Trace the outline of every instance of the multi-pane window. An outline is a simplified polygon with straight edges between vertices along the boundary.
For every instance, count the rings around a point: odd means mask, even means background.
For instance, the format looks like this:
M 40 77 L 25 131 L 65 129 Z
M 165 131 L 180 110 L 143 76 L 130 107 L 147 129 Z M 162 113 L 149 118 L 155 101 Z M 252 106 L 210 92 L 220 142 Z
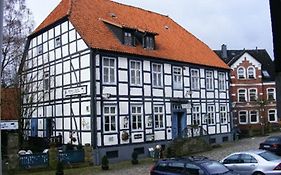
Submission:
M 238 79 L 245 79 L 245 69 L 243 67 L 239 67 L 237 70 Z
M 199 88 L 199 81 L 200 79 L 199 74 L 199 70 L 192 69 L 191 72 L 191 89 L 196 90 L 200 89 Z
M 116 81 L 116 74 L 115 76 L 116 69 L 115 71 L 116 67 L 115 58 L 103 57 L 103 82 L 107 84 L 114 84 Z
M 154 37 L 152 36 L 145 36 L 144 39 L 144 43 L 143 41 L 144 45 L 144 48 L 150 49 L 154 49 L 155 45 L 154 47 L 155 43 L 154 45 L 155 41 L 154 43 Z
M 272 109 L 268 111 L 268 121 L 271 122 L 276 122 L 277 121 L 276 114 L 276 110 L 274 109 Z
M 174 89 L 182 89 L 182 68 L 178 67 L 173 67 L 173 85 Z
M 213 71 L 206 71 L 206 89 L 209 90 L 213 90 Z
M 44 77 L 43 82 L 43 88 L 46 92 L 47 91 L 50 89 L 50 79 L 49 72 L 44 72 L 44 76 L 43 79 Z
M 162 65 L 160 64 L 152 64 L 152 70 L 153 86 L 156 87 L 162 87 Z
M 253 123 L 257 123 L 258 121 L 258 111 L 250 111 L 250 122 Z
M 208 105 L 207 108 L 207 115 L 208 119 L 207 117 L 207 123 L 211 125 L 214 124 L 215 124 L 215 109 L 213 105 Z
M 267 89 L 267 99 L 270 100 L 275 100 L 275 89 L 271 88 L 269 89 Z
M 141 85 L 141 62 L 139 61 L 132 61 L 134 60 L 130 61 L 130 73 L 131 85 L 139 85 L 137 86 Z
M 38 45 L 37 48 L 37 55 L 39 55 L 43 53 L 43 45 L 41 44 L 42 45 Z
M 249 100 L 252 102 L 257 100 L 257 89 L 249 89 Z
M 220 118 L 221 124 L 226 124 L 228 122 L 227 119 L 227 112 L 226 105 L 221 105 L 220 108 Z
M 246 90 L 244 89 L 239 89 L 238 92 L 238 102 L 246 102 Z
M 143 121 L 142 112 L 142 107 L 140 106 L 132 106 L 131 111 L 132 128 L 132 130 L 141 130 L 143 128 L 143 124 L 142 119 Z
M 200 107 L 198 106 L 193 106 L 192 109 L 192 124 L 195 125 L 200 125 Z
M 160 129 L 164 128 L 164 111 L 163 106 L 154 106 L 154 128 L 156 129 Z
M 131 32 L 124 32 L 124 45 L 127 45 L 132 46 L 133 44 L 133 37 Z
M 249 79 L 254 79 L 255 77 L 255 71 L 254 67 L 249 67 L 247 70 L 247 75 Z
M 225 90 L 226 89 L 225 86 L 226 86 L 225 79 L 225 73 L 221 72 L 219 72 L 218 77 L 218 81 L 219 85 L 218 83 L 219 90 Z
M 117 131 L 116 122 L 116 117 L 117 113 L 116 108 L 115 106 L 105 106 L 104 109 L 104 131 L 107 132 L 113 132 Z
M 248 123 L 247 114 L 247 112 L 245 111 L 240 111 L 239 114 L 239 120 L 240 124 L 244 124 Z

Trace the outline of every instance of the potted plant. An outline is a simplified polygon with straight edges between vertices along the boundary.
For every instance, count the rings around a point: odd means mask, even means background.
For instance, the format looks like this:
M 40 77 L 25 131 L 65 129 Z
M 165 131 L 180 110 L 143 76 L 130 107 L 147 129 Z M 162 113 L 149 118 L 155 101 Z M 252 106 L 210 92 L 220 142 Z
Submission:
M 57 175 L 64 175 L 64 171 L 63 168 L 64 170 L 63 166 L 63 162 L 62 161 L 58 161 L 57 165 L 56 174 Z
M 106 155 L 105 154 L 102 158 L 102 165 L 101 166 L 103 170 L 108 170 L 109 168 L 109 164 L 108 166 L 109 162 L 108 159 Z
M 132 160 L 131 161 L 133 165 L 138 164 L 138 153 L 135 151 L 133 151 L 132 156 Z

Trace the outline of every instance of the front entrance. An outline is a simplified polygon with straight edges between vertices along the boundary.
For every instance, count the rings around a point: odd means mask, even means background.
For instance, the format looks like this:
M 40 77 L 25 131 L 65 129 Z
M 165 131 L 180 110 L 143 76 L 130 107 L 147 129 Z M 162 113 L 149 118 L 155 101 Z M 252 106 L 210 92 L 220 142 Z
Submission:
M 173 112 L 172 119 L 172 138 L 174 139 L 178 137 L 181 137 L 182 131 L 186 128 L 187 124 L 187 119 L 186 112 L 182 111 L 176 111 L 178 112 Z

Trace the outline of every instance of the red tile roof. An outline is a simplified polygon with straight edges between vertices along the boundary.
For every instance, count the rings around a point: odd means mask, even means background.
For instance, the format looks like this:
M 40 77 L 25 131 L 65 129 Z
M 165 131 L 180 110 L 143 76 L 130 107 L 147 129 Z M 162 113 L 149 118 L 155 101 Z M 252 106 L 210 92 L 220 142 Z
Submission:
M 134 7 L 107 0 L 62 0 L 61 2 L 47 18 L 42 22 L 34 32 L 35 33 L 54 23 L 58 20 L 68 16 L 68 18 L 86 43 L 92 48 L 126 53 L 153 57 L 190 63 L 221 68 L 230 69 L 209 47 L 186 30 L 168 17 L 160 14 Z M 111 31 L 106 26 L 104 21 L 105 21 L 119 25 L 157 33 L 156 37 L 156 50 L 148 50 L 139 45 L 135 47 L 123 45 Z M 112 13 L 117 17 L 111 17 Z
M 1 105 L 2 103 L 1 112 L 1 120 L 18 120 L 19 118 L 20 97 L 20 93 L 19 89 L 15 88 L 2 88 L 1 91 Z

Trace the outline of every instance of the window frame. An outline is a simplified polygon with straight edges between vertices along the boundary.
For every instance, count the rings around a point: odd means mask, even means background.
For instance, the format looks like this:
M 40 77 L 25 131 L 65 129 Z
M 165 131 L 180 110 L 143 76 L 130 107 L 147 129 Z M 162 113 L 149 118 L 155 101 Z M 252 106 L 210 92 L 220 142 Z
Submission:
M 218 88 L 221 92 L 222 91 L 226 90 L 226 77 L 225 72 L 218 72 Z
M 191 121 L 192 125 L 201 125 L 201 114 L 200 105 L 193 105 L 192 110 L 192 123 Z
M 153 107 L 153 111 L 154 125 L 154 129 L 156 130 L 163 129 L 165 128 L 164 113 L 164 106 L 162 105 L 154 105 Z M 160 112 L 160 110 L 162 107 L 162 112 Z M 159 123 L 157 126 L 156 123 Z M 156 113 L 156 109 L 157 107 L 157 111 Z
M 250 79 L 255 79 L 256 78 L 256 74 L 255 69 L 253 66 L 249 66 L 247 69 L 247 78 Z M 250 77 L 250 69 L 253 69 L 252 75 L 253 74 L 252 76 L 254 77 Z
M 102 78 L 103 84 L 111 84 L 115 85 L 116 83 L 116 58 L 112 57 L 109 57 L 106 56 L 102 57 Z M 105 81 L 105 69 L 108 69 L 108 75 L 106 76 L 108 80 L 109 81 Z M 113 76 L 113 80 L 111 83 L 111 70 L 113 70 L 114 75 L 113 73 L 114 78 Z M 109 61 L 109 65 L 106 65 L 105 67 L 105 60 L 108 59 Z M 111 66 L 110 64 L 110 60 L 113 60 L 114 62 L 114 66 Z
M 43 49 L 43 44 L 39 44 L 37 47 L 37 55 L 39 55 L 43 54 L 44 50 Z
M 213 105 L 207 105 L 207 124 L 210 125 L 215 125 L 216 124 L 216 120 L 214 119 L 216 119 L 215 115 L 216 116 L 215 110 L 215 106 Z
M 142 84 L 142 62 L 137 60 L 130 60 L 130 84 L 134 86 L 141 86 Z M 135 68 L 132 68 L 132 63 L 134 62 L 135 64 Z M 139 68 L 138 70 L 136 66 L 138 62 L 139 64 Z M 132 73 L 133 71 L 134 72 L 134 76 L 135 76 L 133 79 Z M 133 80 L 135 81 L 133 83 L 132 79 Z M 139 72 L 139 76 L 138 78 L 138 74 Z M 139 82 L 137 81 L 139 78 Z
M 143 109 L 141 105 L 132 105 L 131 108 L 131 125 L 132 131 L 139 131 L 143 130 Z M 140 109 L 140 111 L 137 110 L 139 109 L 134 110 L 137 112 L 132 112 L 134 111 L 133 108 L 141 108 Z M 134 125 L 134 123 L 136 127 L 137 126 L 135 129 Z M 139 126 L 140 124 L 140 128 Z
M 151 35 L 145 35 L 143 38 L 143 47 L 146 49 L 154 50 L 155 48 L 155 37 Z
M 200 73 L 199 69 L 191 69 L 190 74 L 190 79 L 191 89 L 194 90 L 199 90 L 200 88 Z M 193 74 L 194 73 L 196 74 Z
M 61 46 L 62 45 L 61 36 L 57 36 L 56 38 L 55 36 L 54 43 L 54 47 L 57 48 Z
M 256 88 L 251 88 L 249 89 L 248 90 L 248 96 L 249 102 L 253 102 L 257 101 L 258 97 L 258 93 Z M 255 98 L 253 101 L 252 99 L 253 94 L 251 94 L 251 90 L 252 92 L 254 90 L 255 91 L 255 95 L 254 93 Z
M 130 31 L 127 30 L 123 31 L 123 44 L 127 46 L 135 46 L 135 41 L 133 33 Z
M 221 124 L 227 124 L 228 123 L 227 110 L 227 105 L 220 105 L 220 120 Z M 222 109 L 223 108 L 225 109 Z
M 103 129 L 104 133 L 112 133 L 117 132 L 117 109 L 116 105 L 107 105 L 103 106 Z M 106 117 L 108 117 L 108 130 L 106 130 L 106 126 L 107 122 L 106 121 Z M 109 113 L 105 113 L 105 108 L 109 108 Z M 112 108 L 114 108 L 114 113 L 111 112 Z M 112 129 L 112 127 L 115 127 L 115 129 Z M 111 121 L 114 119 L 114 122 Z
M 164 87 L 163 86 L 163 65 L 158 63 L 152 63 L 152 83 L 153 87 L 160 88 Z M 154 70 L 154 66 L 158 67 L 156 68 L 158 69 L 160 65 L 160 69 L 158 72 L 158 70 Z M 155 79 L 156 77 L 156 81 Z
M 246 77 L 246 72 L 244 67 L 241 66 L 237 68 L 237 79 L 245 79 Z M 240 72 L 240 70 L 243 70 L 243 72 Z M 242 77 L 242 75 L 243 75 L 243 76 Z
M 240 102 L 247 102 L 247 89 L 241 88 L 237 90 L 238 97 L 236 98 L 238 98 L 237 101 Z M 239 92 L 243 90 L 245 92 L 244 95 L 244 101 L 241 101 L 240 96 L 241 93 Z M 243 95 L 243 94 L 242 93 L 242 95 Z
M 250 112 L 249 110 L 249 115 L 250 123 L 253 124 L 259 123 L 259 114 L 258 110 L 251 110 Z M 252 112 L 255 112 L 256 114 L 255 113 L 256 117 L 256 121 L 253 122 L 252 119 L 252 114 L 253 116 Z
M 48 71 L 44 71 L 43 76 L 43 89 L 46 93 L 47 92 L 49 91 L 51 86 L 50 81 L 50 72 Z
M 238 112 L 239 122 L 241 124 L 248 124 L 248 111 L 244 110 L 242 110 Z M 245 113 L 245 117 L 246 121 L 245 122 L 241 122 L 241 114 L 242 112 Z
M 271 101 L 275 101 L 276 99 L 276 95 L 275 88 L 267 88 L 267 100 Z M 271 100 L 270 95 L 272 93 L 273 93 L 272 96 L 273 97 Z M 268 91 L 273 90 L 273 92 L 270 92 Z
M 268 112 L 268 120 L 270 123 L 273 122 L 277 122 L 277 110 L 275 109 L 269 109 Z M 271 111 L 274 111 L 274 116 L 275 120 L 274 121 L 270 120 L 270 114 L 272 114 Z
M 173 88 L 177 90 L 179 90 L 183 89 L 183 78 L 182 67 L 174 66 L 173 67 Z M 177 71 L 175 70 L 178 69 Z
M 205 75 L 206 79 L 206 90 L 213 90 L 214 88 L 214 83 L 213 85 L 214 81 L 214 72 L 210 70 L 206 70 L 206 77 Z M 209 73 L 209 77 L 208 75 Z

